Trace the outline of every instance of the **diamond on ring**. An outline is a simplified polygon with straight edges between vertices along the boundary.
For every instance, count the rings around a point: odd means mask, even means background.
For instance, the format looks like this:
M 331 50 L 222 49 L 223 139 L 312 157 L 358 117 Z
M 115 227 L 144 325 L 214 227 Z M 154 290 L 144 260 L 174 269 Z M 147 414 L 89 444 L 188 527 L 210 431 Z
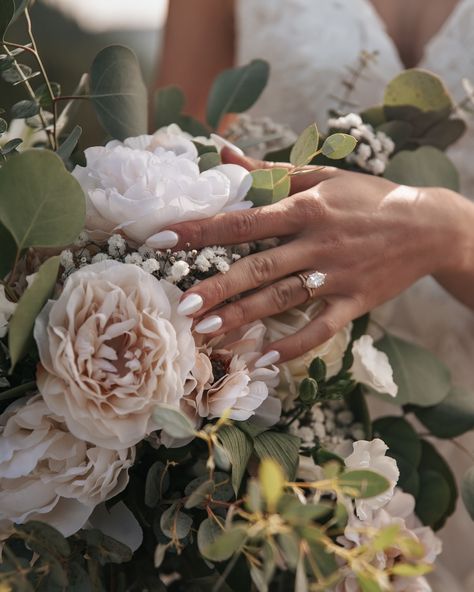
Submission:
M 316 289 L 320 288 L 325 285 L 327 274 L 322 272 L 316 271 L 306 276 L 305 282 L 305 287 L 312 289 Z

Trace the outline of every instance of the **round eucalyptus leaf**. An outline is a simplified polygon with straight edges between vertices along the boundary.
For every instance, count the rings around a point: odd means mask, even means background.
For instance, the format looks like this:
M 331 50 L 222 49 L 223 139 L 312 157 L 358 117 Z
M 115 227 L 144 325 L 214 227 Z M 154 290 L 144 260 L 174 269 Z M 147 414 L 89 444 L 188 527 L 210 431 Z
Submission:
M 168 537 L 172 539 L 174 538 L 183 539 L 188 535 L 192 525 L 192 519 L 190 516 L 179 510 L 178 505 L 175 503 L 162 513 L 160 521 L 160 526 L 163 533 Z
M 173 406 L 165 404 L 158 404 L 154 410 L 153 415 L 157 429 L 163 429 L 173 438 L 181 439 L 192 438 L 195 433 L 194 427 L 188 417 L 177 408 Z
M 266 86 L 269 75 L 269 64 L 263 60 L 255 59 L 248 64 L 240 67 L 227 69 L 217 76 L 213 84 L 209 95 L 207 107 L 207 121 L 212 128 L 216 129 L 224 115 L 228 113 L 242 113 L 251 107 L 257 100 Z
M 450 490 L 449 485 L 443 475 L 435 471 L 427 469 L 420 472 L 420 486 L 418 495 L 416 501 L 416 513 L 424 525 L 433 527 L 441 520 L 448 510 L 450 502 Z
M 374 433 L 384 441 L 389 448 L 389 455 L 396 455 L 405 459 L 412 466 L 416 468 L 419 464 L 422 456 L 422 446 L 420 438 L 414 429 L 403 417 L 394 416 L 392 417 L 383 417 L 373 422 L 373 427 Z
M 377 348 L 386 353 L 388 357 L 393 370 L 394 380 L 398 387 L 398 395 L 394 398 L 382 395 L 379 396 L 387 401 L 397 405 L 413 404 L 424 407 L 435 405 L 444 400 L 451 388 L 451 380 L 450 373 L 446 366 L 432 354 L 426 350 L 392 335 L 388 333 L 377 343 Z
M 155 125 L 156 129 L 166 126 L 173 123 L 178 123 L 180 117 L 185 103 L 185 99 L 183 91 L 178 86 L 169 86 L 158 89 L 154 97 L 155 105 Z
M 412 124 L 406 121 L 398 120 L 386 122 L 377 127 L 377 132 L 383 132 L 391 138 L 395 144 L 397 150 L 400 150 L 409 140 L 413 136 L 414 128 Z
M 17 119 L 24 119 L 28 118 L 33 117 L 38 114 L 40 110 L 40 106 L 37 101 L 29 100 L 22 100 L 17 103 L 13 105 L 10 112 L 12 118 Z
M 364 499 L 373 497 L 379 495 L 389 489 L 390 485 L 386 478 L 375 472 L 367 470 L 350 470 L 342 474 L 338 479 L 338 485 L 346 495 L 359 499 Z
M 0 118 L 0 134 L 2 134 L 6 132 L 8 128 L 8 124 L 7 123 L 4 119 Z
M 129 48 L 118 45 L 112 45 L 99 52 L 93 62 L 90 75 L 91 95 L 98 119 L 106 131 L 115 139 L 123 140 L 131 136 L 136 136 L 147 133 L 147 92 L 136 56 Z
M 461 489 L 462 498 L 465 506 L 469 513 L 472 519 L 474 520 L 474 467 L 471 467 L 466 473 L 463 478 Z
M 427 130 L 418 141 L 420 144 L 434 147 L 444 151 L 462 137 L 466 131 L 466 123 L 460 119 L 446 119 L 441 121 Z
M 448 157 L 442 152 L 436 148 L 429 146 L 424 146 L 414 151 L 401 151 L 392 158 L 387 167 L 384 174 L 385 178 L 402 185 L 408 185 L 416 187 L 443 187 L 457 191 L 459 190 L 459 176 L 455 167 Z
M 384 97 L 384 106 L 389 107 L 403 106 L 407 105 L 418 108 L 423 111 L 436 111 L 452 107 L 453 103 L 448 91 L 439 77 L 427 71 L 415 68 L 407 70 L 398 75 L 387 85 Z
M 270 169 L 260 169 L 252 171 L 253 183 L 247 196 L 248 200 L 252 201 L 255 206 L 263 206 L 275 203 L 289 196 L 291 183 L 287 168 L 280 167 L 275 167 Z
M 459 387 L 453 387 L 446 398 L 439 405 L 424 408 L 414 407 L 413 410 L 417 417 L 430 432 L 435 436 L 439 438 L 454 438 L 474 429 L 474 393 Z
M 340 160 L 345 158 L 352 153 L 357 144 L 357 140 L 353 136 L 342 133 L 336 133 L 325 139 L 321 150 L 323 155 L 332 160 Z
M 31 247 L 45 247 L 62 246 L 72 243 L 84 227 L 85 217 L 85 199 L 83 191 L 76 179 L 66 170 L 60 158 L 52 152 L 44 150 L 28 150 L 8 160 L 0 171 L 0 220 L 13 237 L 19 249 Z

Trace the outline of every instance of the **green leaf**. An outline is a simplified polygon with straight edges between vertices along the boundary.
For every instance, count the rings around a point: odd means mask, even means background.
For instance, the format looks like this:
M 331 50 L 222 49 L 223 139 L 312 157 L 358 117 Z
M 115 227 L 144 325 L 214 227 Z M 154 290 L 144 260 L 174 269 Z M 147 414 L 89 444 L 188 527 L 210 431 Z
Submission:
M 312 406 L 316 402 L 318 394 L 318 385 L 317 381 L 313 378 L 307 377 L 302 380 L 299 386 L 299 398 L 305 405 Z
M 204 557 L 212 561 L 218 562 L 227 560 L 242 549 L 247 538 L 247 531 L 245 527 L 240 525 L 236 525 L 217 536 L 211 544 L 201 547 L 201 551 Z
M 184 94 L 180 88 L 176 86 L 168 86 L 163 88 L 158 89 L 155 95 L 155 128 L 157 129 L 175 123 L 179 123 L 182 111 L 184 107 L 185 99 Z
M 162 513 L 160 520 L 160 528 L 165 535 L 171 539 L 175 538 L 182 539 L 188 535 L 192 525 L 192 518 L 188 515 L 180 511 L 178 503 L 174 503 L 166 510 Z
M 30 381 L 9 389 L 0 393 L 0 401 L 5 401 L 13 399 L 18 398 L 31 391 L 35 390 L 36 385 L 36 381 Z
M 436 406 L 423 408 L 419 407 L 413 407 L 412 409 L 419 420 L 433 435 L 439 438 L 445 438 L 449 439 L 457 437 L 473 429 L 474 429 L 474 394 L 460 387 L 453 387 L 444 400 Z
M 404 71 L 393 79 L 386 87 L 384 98 L 384 106 L 389 107 L 410 106 L 415 107 L 425 112 L 449 109 L 454 105 L 448 92 L 441 79 L 437 76 L 427 71 L 415 68 Z
M 373 550 L 379 551 L 383 551 L 389 548 L 394 546 L 401 531 L 400 525 L 394 524 L 384 528 L 377 532 L 371 541 L 370 545 Z
M 167 490 L 169 486 L 169 475 L 165 465 L 162 462 L 158 461 L 152 465 L 148 471 L 145 483 L 145 490 L 144 497 L 145 505 L 150 508 L 154 508 Z
M 10 112 L 12 118 L 17 119 L 24 119 L 28 118 L 33 117 L 38 114 L 40 110 L 40 106 L 37 101 L 29 100 L 21 100 L 12 106 Z
M 217 538 L 221 535 L 223 531 L 223 527 L 217 524 L 215 520 L 208 518 L 204 519 L 198 527 L 197 540 L 198 548 L 202 555 L 205 555 L 205 550 L 212 545 Z
M 378 583 L 369 576 L 362 575 L 357 573 L 357 581 L 360 587 L 361 592 L 383 592 L 382 588 L 380 587 Z
M 164 429 L 172 438 L 183 439 L 193 437 L 195 434 L 195 429 L 188 417 L 177 408 L 166 404 L 158 404 L 155 408 L 153 415 L 157 429 Z
M 21 538 L 28 546 L 33 551 L 44 556 L 50 556 L 58 558 L 65 558 L 69 557 L 71 550 L 68 542 L 61 533 L 51 526 L 45 523 L 38 521 L 28 521 L 27 523 L 15 526 L 15 534 Z
M 190 493 L 188 498 L 185 503 L 184 507 L 187 509 L 190 509 L 200 505 L 214 493 L 215 489 L 215 485 L 214 481 L 208 479 L 201 483 Z
M 393 417 L 386 417 L 380 418 L 373 422 L 373 427 L 374 433 L 378 436 L 386 443 L 389 448 L 389 454 L 395 454 L 402 457 L 408 461 L 415 467 L 419 466 L 422 455 L 422 444 L 419 436 L 411 425 L 402 417 L 395 416 Z
M 60 257 L 56 256 L 49 259 L 41 265 L 37 275 L 20 299 L 9 324 L 8 340 L 11 359 L 11 372 L 16 365 L 26 354 L 33 342 L 33 330 L 36 319 L 43 307 L 54 291 L 60 263 Z
M 249 64 L 239 67 L 228 69 L 219 74 L 213 84 L 209 95 L 207 109 L 207 120 L 210 126 L 216 129 L 224 115 L 228 113 L 241 113 L 249 109 L 257 100 L 266 86 L 269 75 L 269 64 L 262 60 L 253 60 Z
M 311 363 L 308 370 L 309 376 L 317 382 L 321 382 L 325 380 L 327 372 L 327 368 L 326 364 L 322 358 L 316 357 Z
M 75 149 L 82 134 L 82 129 L 80 126 L 76 125 L 66 139 L 62 142 L 57 151 L 57 153 L 61 158 L 64 161 L 68 160 L 72 154 Z
M 281 167 L 274 167 L 269 169 L 260 169 L 252 171 L 253 183 L 247 197 L 256 206 L 263 206 L 275 203 L 287 197 L 290 192 L 291 182 L 288 169 Z
M 420 144 L 434 147 L 443 151 L 453 144 L 465 134 L 466 130 L 466 123 L 459 119 L 446 119 L 429 128 L 418 141 Z
M 222 446 L 225 450 L 232 466 L 232 484 L 234 492 L 237 496 L 249 459 L 253 451 L 253 444 L 248 436 L 244 432 L 233 425 L 228 425 L 223 427 L 218 431 L 217 436 Z
M 2 118 L 0 118 L 0 135 L 6 132 L 8 128 L 8 124 L 6 120 Z
M 90 78 L 92 99 L 99 121 L 107 132 L 115 139 L 123 140 L 131 136 L 135 136 L 147 133 L 147 91 L 141 75 L 139 64 L 135 55 L 128 47 L 114 45 L 106 48 L 99 52 L 92 64 Z
M 280 465 L 270 458 L 263 458 L 259 468 L 259 480 L 262 493 L 267 505 L 269 512 L 275 513 L 277 504 L 283 492 L 285 481 L 284 475 Z
M 0 4 L 0 39 L 3 41 L 6 32 L 9 26 L 13 19 L 15 11 L 15 4 L 13 0 L 3 0 Z
M 62 246 L 72 243 L 83 228 L 85 220 L 85 199 L 83 191 L 76 179 L 66 171 L 60 158 L 52 152 L 44 150 L 28 150 L 9 160 L 0 170 L 0 220 L 12 235 L 19 249 L 41 246 L 45 247 Z
M 35 96 L 39 102 L 42 108 L 47 109 L 52 109 L 52 101 L 50 92 L 50 88 L 54 97 L 57 97 L 61 95 L 61 87 L 58 83 L 54 82 L 50 82 L 49 86 L 45 83 L 38 87 L 35 91 Z
M 347 134 L 337 133 L 328 137 L 324 142 L 321 150 L 323 155 L 332 160 L 338 160 L 346 158 L 350 154 L 352 153 L 357 144 L 357 140 L 353 137 Z
M 377 127 L 377 132 L 382 132 L 389 136 L 395 143 L 396 150 L 400 150 L 410 139 L 414 133 L 414 129 L 411 123 L 401 120 L 391 120 L 393 121 L 386 122 Z
M 17 247 L 14 239 L 8 230 L 0 223 L 0 251 L 1 255 L 0 260 L 0 278 L 5 278 L 8 273 L 12 270 L 17 251 Z
M 401 151 L 392 158 L 387 166 L 384 175 L 385 178 L 399 184 L 417 187 L 444 187 L 457 191 L 459 190 L 459 176 L 457 171 L 450 159 L 438 149 L 431 146 L 424 146 L 414 151 Z
M 386 491 L 391 486 L 386 478 L 372 471 L 366 470 L 353 470 L 343 473 L 338 479 L 338 484 L 344 493 L 352 497 L 359 499 L 365 499 L 377 496 Z
M 416 502 L 416 514 L 425 525 L 434 526 L 444 516 L 448 509 L 450 501 L 450 488 L 444 477 L 440 473 L 430 470 L 424 470 L 422 469 L 420 473 L 420 487 Z
M 219 154 L 215 152 L 207 152 L 199 158 L 199 169 L 201 173 L 205 171 L 216 167 L 222 164 L 222 162 Z
M 319 132 L 316 124 L 313 123 L 303 131 L 292 148 L 290 154 L 290 163 L 296 167 L 301 167 L 309 164 L 318 152 L 319 140 Z
M 474 521 L 474 467 L 471 467 L 466 473 L 463 478 L 461 488 L 461 493 L 464 504 L 470 515 Z
M 260 459 L 267 458 L 271 458 L 277 461 L 281 466 L 288 480 L 293 480 L 295 476 L 299 460 L 299 453 L 300 439 L 293 435 L 272 431 L 268 431 L 262 433 L 254 439 L 255 452 Z
M 81 538 L 84 540 L 87 546 L 87 554 L 101 565 L 105 565 L 108 563 L 114 563 L 118 564 L 130 561 L 132 557 L 132 552 L 127 546 L 95 529 L 88 529 L 80 531 Z
M 414 578 L 426 575 L 432 571 L 433 567 L 429 565 L 419 564 L 398 563 L 391 568 L 391 573 L 403 577 Z
M 447 395 L 451 387 L 449 370 L 436 357 L 426 350 L 387 333 L 377 344 L 377 348 L 386 353 L 393 369 L 395 383 L 398 385 L 398 395 L 394 398 L 382 396 L 386 401 L 399 405 L 413 404 L 425 407 L 440 403 Z

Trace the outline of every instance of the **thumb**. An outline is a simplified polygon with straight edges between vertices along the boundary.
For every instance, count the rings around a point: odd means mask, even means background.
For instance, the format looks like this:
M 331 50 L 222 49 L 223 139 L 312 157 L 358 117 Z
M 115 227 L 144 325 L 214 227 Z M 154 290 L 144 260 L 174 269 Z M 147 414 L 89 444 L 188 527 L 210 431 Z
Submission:
M 308 165 L 291 178 L 291 194 L 299 193 L 317 185 L 323 181 L 342 173 L 343 172 L 334 167 Z M 239 153 L 228 147 L 223 147 L 221 151 L 221 156 L 223 163 L 240 165 L 249 171 L 260 169 L 285 168 L 291 173 L 295 167 L 288 163 L 273 162 L 255 159 Z

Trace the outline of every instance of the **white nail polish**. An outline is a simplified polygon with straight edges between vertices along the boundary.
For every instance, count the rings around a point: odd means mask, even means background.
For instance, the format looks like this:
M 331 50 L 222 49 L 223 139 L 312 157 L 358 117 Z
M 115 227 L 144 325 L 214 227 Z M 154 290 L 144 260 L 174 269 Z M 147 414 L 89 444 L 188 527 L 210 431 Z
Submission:
M 177 308 L 177 313 L 182 316 L 187 316 L 192 314 L 198 311 L 202 308 L 204 302 L 202 297 L 198 294 L 190 294 L 183 299 L 180 303 Z
M 240 156 L 244 156 L 243 150 L 238 147 L 224 138 L 217 134 L 212 133 L 211 138 L 220 149 L 225 147 L 227 148 L 236 154 Z
M 196 325 L 195 330 L 197 333 L 204 334 L 212 333 L 218 330 L 222 327 L 223 322 L 222 318 L 216 315 L 208 317 L 204 319 Z
M 158 233 L 148 238 L 146 244 L 152 248 L 157 249 L 166 249 L 174 247 L 178 242 L 179 238 L 177 234 L 172 231 L 166 230 Z
M 273 350 L 271 350 L 259 358 L 255 363 L 255 368 L 261 368 L 266 366 L 275 364 L 279 361 L 280 357 L 280 352 Z

